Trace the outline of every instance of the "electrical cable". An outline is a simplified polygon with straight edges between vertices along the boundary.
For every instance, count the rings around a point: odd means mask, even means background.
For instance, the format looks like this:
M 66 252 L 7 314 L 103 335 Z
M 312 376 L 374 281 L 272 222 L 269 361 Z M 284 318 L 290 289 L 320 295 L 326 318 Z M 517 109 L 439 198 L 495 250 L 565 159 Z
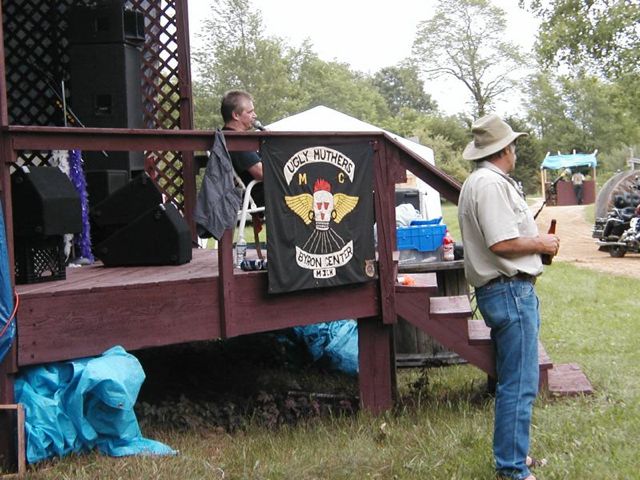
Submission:
M 15 317 L 19 304 L 19 296 L 16 290 L 14 290 L 14 308 L 10 316 L 7 320 L 7 322 L 5 326 L 0 331 L 0 339 L 5 334 Z

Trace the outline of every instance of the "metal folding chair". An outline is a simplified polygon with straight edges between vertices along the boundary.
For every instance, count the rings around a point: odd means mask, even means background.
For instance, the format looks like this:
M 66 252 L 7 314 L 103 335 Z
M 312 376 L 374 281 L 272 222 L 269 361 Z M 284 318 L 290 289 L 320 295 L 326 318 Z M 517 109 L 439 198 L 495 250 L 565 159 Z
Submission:
M 251 196 L 251 192 L 255 185 L 262 182 L 254 179 L 246 186 L 242 180 L 234 170 L 235 181 L 242 190 L 243 201 L 241 209 L 238 214 L 238 233 L 237 244 L 242 244 L 246 245 L 246 240 L 244 234 L 247 218 L 249 214 L 263 213 L 266 207 L 257 205 Z M 263 259 L 259 239 L 259 228 L 254 217 L 252 222 L 256 252 L 259 259 Z

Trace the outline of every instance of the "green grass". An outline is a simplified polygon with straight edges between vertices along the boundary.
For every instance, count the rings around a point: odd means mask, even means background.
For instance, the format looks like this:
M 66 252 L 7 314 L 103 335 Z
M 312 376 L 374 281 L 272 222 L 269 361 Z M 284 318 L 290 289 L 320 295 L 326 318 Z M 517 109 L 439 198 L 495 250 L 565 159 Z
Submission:
M 42 463 L 32 467 L 30 479 L 177 479 L 236 479 L 461 479 L 493 478 L 491 454 L 492 418 L 492 400 L 484 395 L 485 376 L 475 368 L 465 365 L 425 371 L 413 370 L 400 372 L 400 401 L 396 411 L 375 418 L 363 412 L 352 417 L 311 419 L 297 426 L 272 429 L 253 424 L 247 429 L 229 435 L 214 428 L 179 432 L 160 427 L 144 432 L 148 436 L 165 442 L 180 451 L 179 456 L 164 458 L 139 457 L 115 459 L 94 454 Z M 640 436 L 640 359 L 637 297 L 640 281 L 584 270 L 565 263 L 555 262 L 537 284 L 542 310 L 541 338 L 555 363 L 576 362 L 586 372 L 596 390 L 594 396 L 569 399 L 539 398 L 534 412 L 532 453 L 549 460 L 550 464 L 538 472 L 539 479 L 637 479 L 637 453 Z
M 443 201 L 441 207 L 442 209 L 443 221 L 447 226 L 447 228 L 455 241 L 461 241 L 461 235 L 457 215 L 457 205 L 447 201 Z

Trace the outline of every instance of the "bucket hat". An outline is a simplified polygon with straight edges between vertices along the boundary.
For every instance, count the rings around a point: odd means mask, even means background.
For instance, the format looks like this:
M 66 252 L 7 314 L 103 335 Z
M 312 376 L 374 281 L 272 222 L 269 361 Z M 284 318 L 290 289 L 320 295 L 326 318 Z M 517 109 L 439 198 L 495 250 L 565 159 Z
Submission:
M 511 127 L 496 114 L 489 114 L 476 120 L 472 126 L 473 139 L 465 148 L 463 152 L 463 158 L 470 161 L 482 159 L 499 151 L 509 145 L 516 139 L 522 136 L 527 136 L 528 134 L 524 132 L 514 132 Z

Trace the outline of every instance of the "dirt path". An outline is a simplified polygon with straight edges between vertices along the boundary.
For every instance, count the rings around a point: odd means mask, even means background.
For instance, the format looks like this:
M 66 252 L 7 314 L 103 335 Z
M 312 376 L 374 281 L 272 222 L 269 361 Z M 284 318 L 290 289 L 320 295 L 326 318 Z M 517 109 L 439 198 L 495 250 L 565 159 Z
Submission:
M 545 206 L 536 221 L 541 232 L 548 230 L 551 219 L 555 218 L 557 222 L 556 232 L 562 241 L 558 256 L 553 260 L 573 263 L 579 267 L 592 269 L 597 271 L 636 278 L 640 278 L 640 256 L 636 254 L 628 254 L 622 258 L 613 258 L 606 252 L 600 252 L 593 238 L 591 237 L 593 224 L 585 221 L 585 206 L 557 206 L 551 207 Z M 541 204 L 541 200 L 531 206 L 532 213 L 537 212 Z

